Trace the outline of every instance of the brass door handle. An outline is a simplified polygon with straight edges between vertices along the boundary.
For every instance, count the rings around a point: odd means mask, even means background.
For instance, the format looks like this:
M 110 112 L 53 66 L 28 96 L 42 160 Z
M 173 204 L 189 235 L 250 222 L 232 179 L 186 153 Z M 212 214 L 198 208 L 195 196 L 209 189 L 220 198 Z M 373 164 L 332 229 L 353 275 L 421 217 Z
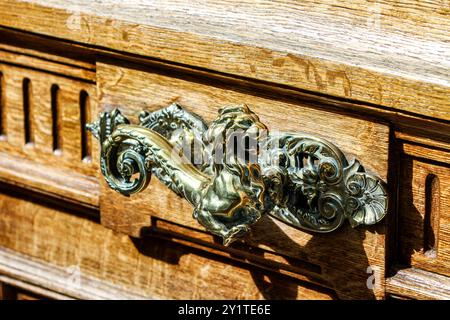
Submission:
M 141 112 L 139 125 L 133 125 L 117 110 L 102 113 L 97 121 L 87 126 L 101 144 L 100 160 L 102 173 L 111 188 L 127 196 L 146 189 L 152 173 L 174 192 L 183 197 L 193 205 L 193 217 L 212 233 L 222 237 L 224 245 L 228 245 L 248 231 L 250 225 L 258 221 L 262 214 L 267 213 L 296 228 L 321 233 L 331 232 L 348 220 L 352 226 L 373 224 L 381 220 L 387 212 L 388 200 L 385 182 L 365 172 L 357 160 L 348 163 L 343 153 L 334 145 L 320 138 L 302 134 L 269 132 L 257 115 L 244 105 L 226 107 L 221 109 L 216 120 L 208 127 L 202 119 L 186 111 L 176 103 L 153 113 Z

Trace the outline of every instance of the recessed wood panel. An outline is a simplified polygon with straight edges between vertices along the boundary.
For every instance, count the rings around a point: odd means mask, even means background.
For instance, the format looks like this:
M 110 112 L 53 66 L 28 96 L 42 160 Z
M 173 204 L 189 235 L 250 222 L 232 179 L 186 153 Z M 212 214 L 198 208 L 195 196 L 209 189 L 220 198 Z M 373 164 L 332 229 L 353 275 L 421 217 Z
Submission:
M 399 194 L 399 214 L 398 225 L 400 257 L 400 262 L 407 265 L 443 274 L 450 275 L 450 152 L 442 149 L 437 150 L 419 145 L 410 144 L 405 142 L 403 146 L 404 154 L 401 159 L 401 164 Z
M 248 87 L 242 88 L 238 85 L 220 82 L 158 69 L 141 69 L 134 65 L 97 63 L 97 77 L 99 92 L 99 110 L 109 110 L 118 106 L 128 118 L 136 121 L 140 110 L 153 111 L 167 106 L 173 102 L 177 102 L 189 111 L 199 115 L 209 122 L 216 118 L 219 107 L 226 105 L 245 103 L 258 114 L 261 120 L 271 130 L 309 133 L 331 141 L 341 148 L 349 159 L 358 158 L 367 170 L 386 180 L 387 174 L 389 126 L 329 110 L 324 106 L 272 94 Z M 234 247 L 247 255 L 250 260 L 262 255 L 267 263 L 281 263 L 281 269 L 290 269 L 295 273 L 303 273 L 312 281 L 318 280 L 337 291 L 341 298 L 365 298 L 382 297 L 384 293 L 382 277 L 374 288 L 368 288 L 367 282 L 374 268 L 381 276 L 384 272 L 384 223 L 373 227 L 353 229 L 346 225 L 338 231 L 328 234 L 311 234 L 300 231 L 266 216 L 252 228 L 252 234 L 244 242 L 244 248 Z M 209 246 L 217 245 L 217 239 L 208 235 L 192 216 L 192 208 L 188 203 L 174 194 L 154 178 L 145 192 L 126 198 L 114 192 L 103 181 L 100 205 L 102 223 L 110 228 L 139 238 L 148 231 L 172 232 L 175 236 L 184 235 L 194 242 Z M 298 267 L 302 262 L 320 269 L 315 273 L 306 268 Z M 265 253 L 285 257 L 283 261 L 275 257 L 264 257 Z M 170 222 L 162 224 L 151 217 Z M 226 250 L 219 245 L 219 250 Z

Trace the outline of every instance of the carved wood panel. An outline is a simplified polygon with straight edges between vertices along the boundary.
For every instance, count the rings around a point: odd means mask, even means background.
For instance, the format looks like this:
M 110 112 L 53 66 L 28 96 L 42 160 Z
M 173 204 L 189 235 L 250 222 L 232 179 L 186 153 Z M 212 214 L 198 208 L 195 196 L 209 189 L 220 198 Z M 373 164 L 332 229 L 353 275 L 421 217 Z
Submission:
M 92 146 L 91 139 L 83 128 L 91 118 L 91 114 L 96 105 L 96 90 L 92 71 L 80 67 L 28 56 L 0 50 L 0 164 L 0 178 L 10 183 L 57 195 L 68 200 L 91 206 L 98 205 L 97 163 L 91 159 L 96 146 Z
M 299 277 L 336 290 L 340 298 L 364 298 L 383 297 L 384 251 L 384 223 L 367 228 L 352 229 L 348 225 L 332 234 L 312 234 L 295 229 L 267 216 L 254 225 L 251 236 L 241 243 L 236 243 L 229 249 L 225 249 L 217 239 L 206 232 L 192 217 L 192 209 L 187 202 L 178 197 L 154 178 L 145 192 L 129 197 L 124 197 L 113 191 L 102 181 L 100 206 L 102 224 L 114 230 L 138 237 L 150 234 L 171 239 L 221 255 L 230 256 L 245 262 L 282 273 L 288 273 L 293 277 Z M 216 117 L 218 108 L 224 105 L 236 103 L 247 103 L 270 129 L 314 134 L 334 142 L 351 158 L 355 157 L 361 160 L 367 170 L 387 180 L 387 152 L 389 129 L 387 125 L 343 114 L 328 111 L 320 106 L 283 97 L 274 97 L 250 88 L 239 88 L 239 84 L 228 84 L 157 69 L 142 69 L 138 66 L 97 63 L 97 78 L 99 90 L 99 109 L 109 111 L 116 107 L 135 122 L 141 110 L 153 111 L 167 106 L 173 102 L 178 102 L 189 111 L 199 115 L 208 122 Z M 367 280 L 375 272 L 378 277 L 376 287 L 368 287 Z
M 404 153 L 401 159 L 401 164 L 399 194 L 399 209 L 398 226 L 400 263 L 443 274 L 450 275 L 450 151 L 441 149 L 437 150 L 429 147 L 405 142 L 402 147 Z

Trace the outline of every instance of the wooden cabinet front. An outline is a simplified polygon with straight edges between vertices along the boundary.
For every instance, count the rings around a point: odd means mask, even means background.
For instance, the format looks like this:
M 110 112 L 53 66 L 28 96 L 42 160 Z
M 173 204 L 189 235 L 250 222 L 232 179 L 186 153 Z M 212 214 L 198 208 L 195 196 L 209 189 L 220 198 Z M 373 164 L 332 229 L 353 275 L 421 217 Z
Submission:
M 349 42 L 345 51 L 319 46 L 337 60 L 320 58 L 302 47 L 291 43 L 289 34 L 278 28 L 279 40 L 270 35 L 276 50 L 245 32 L 233 41 L 221 33 L 219 38 L 123 20 L 121 14 L 112 19 L 99 15 L 88 3 L 79 16 L 63 8 L 14 1 L 11 6 L 30 19 L 12 19 L 14 10 L 0 0 L 0 55 L 0 299 L 375 299 L 398 298 L 440 299 L 450 297 L 450 134 L 447 78 L 432 56 L 422 60 L 423 70 L 416 65 L 416 58 L 381 52 L 359 55 L 360 48 Z M 117 109 L 134 124 L 138 124 L 141 112 L 154 112 L 175 104 L 209 124 L 217 119 L 221 107 L 246 105 L 271 132 L 296 133 L 330 142 L 345 159 L 346 171 L 356 159 L 361 165 L 355 172 L 373 177 L 374 185 L 383 189 L 381 207 L 375 203 L 374 208 L 388 214 L 377 223 L 352 227 L 347 220 L 334 232 L 320 233 L 296 227 L 265 213 L 242 238 L 225 247 L 221 238 L 197 221 L 192 201 L 176 194 L 154 174 L 146 190 L 128 197 L 113 190 L 104 177 L 103 149 L 86 125 L 94 123 L 103 114 Z M 289 21 L 312 34 L 302 12 L 293 10 Z M 303 175 L 298 185 L 304 201 L 319 212 L 317 198 L 308 198 Z M 318 168 L 318 162 L 298 158 L 299 166 Z M 377 35 L 373 49 L 384 48 L 384 34 Z M 343 25 L 338 28 L 342 34 L 354 28 Z M 412 51 L 416 42 L 400 44 Z M 204 16 L 197 23 L 212 21 L 214 17 Z M 370 192 L 363 193 L 364 201 L 371 202 Z M 314 181 L 314 188 L 320 191 L 324 186 Z M 231 23 L 242 29 L 240 18 Z M 111 121 L 103 128 L 105 132 L 114 126 Z M 205 14 L 216 9 L 209 7 L 200 13 Z M 251 17 L 261 24 L 260 16 Z M 353 193 L 349 187 L 344 197 Z

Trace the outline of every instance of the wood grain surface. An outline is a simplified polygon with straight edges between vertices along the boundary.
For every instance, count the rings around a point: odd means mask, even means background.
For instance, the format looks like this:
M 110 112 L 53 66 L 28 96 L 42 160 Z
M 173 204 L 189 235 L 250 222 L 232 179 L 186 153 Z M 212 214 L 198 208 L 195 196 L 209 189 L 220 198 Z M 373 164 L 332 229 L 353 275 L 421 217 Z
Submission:
M 446 300 L 450 299 L 450 283 L 449 278 L 435 273 L 429 272 L 415 268 L 409 268 L 397 270 L 395 275 L 387 279 L 386 283 L 387 289 L 391 294 L 398 295 L 401 297 L 405 297 L 424 300 Z
M 2 233 L 0 240 L 0 273 L 6 272 L 49 287 L 75 297 L 109 299 L 113 298 L 182 299 L 259 299 L 266 298 L 289 299 L 325 299 L 336 298 L 333 292 L 295 279 L 238 263 L 189 247 L 156 238 L 149 238 L 138 240 L 114 232 L 91 220 L 67 211 L 61 207 L 52 207 L 36 200 L 26 201 L 23 196 L 10 195 L 7 191 L 0 196 L 0 229 Z M 80 277 L 80 281 L 74 281 L 73 276 L 75 271 Z
M 192 2 L 176 0 L 157 1 L 77 0 L 0 0 L 0 299 L 33 299 L 41 296 L 54 299 L 337 299 L 381 299 L 387 297 L 422 299 L 448 298 L 450 270 L 450 6 L 449 0 L 376 1 L 372 0 L 282 0 L 268 1 L 204 0 Z M 102 111 L 118 107 L 135 123 L 140 110 L 154 111 L 175 102 L 211 122 L 222 105 L 246 103 L 270 129 L 308 133 L 334 142 L 349 159 L 358 158 L 367 170 L 388 182 L 391 197 L 389 217 L 374 227 L 352 229 L 347 225 L 331 234 L 316 235 L 297 230 L 267 216 L 253 226 L 249 236 L 227 248 L 192 219 L 192 208 L 154 178 L 146 191 L 127 199 L 110 190 L 99 174 L 97 141 L 81 129 Z
M 2 0 L 0 4 L 0 25 L 24 30 L 86 44 L 216 71 L 290 86 L 333 96 L 373 103 L 397 110 L 448 121 L 450 117 L 448 68 L 449 62 L 448 25 L 448 1 L 409 1 L 405 3 L 398 1 L 331 1 L 315 0 L 299 2 L 295 1 L 202 1 L 195 4 L 178 1 L 140 1 L 129 3 L 107 0 L 93 2 L 82 0 L 61 1 L 57 0 L 10 1 Z

